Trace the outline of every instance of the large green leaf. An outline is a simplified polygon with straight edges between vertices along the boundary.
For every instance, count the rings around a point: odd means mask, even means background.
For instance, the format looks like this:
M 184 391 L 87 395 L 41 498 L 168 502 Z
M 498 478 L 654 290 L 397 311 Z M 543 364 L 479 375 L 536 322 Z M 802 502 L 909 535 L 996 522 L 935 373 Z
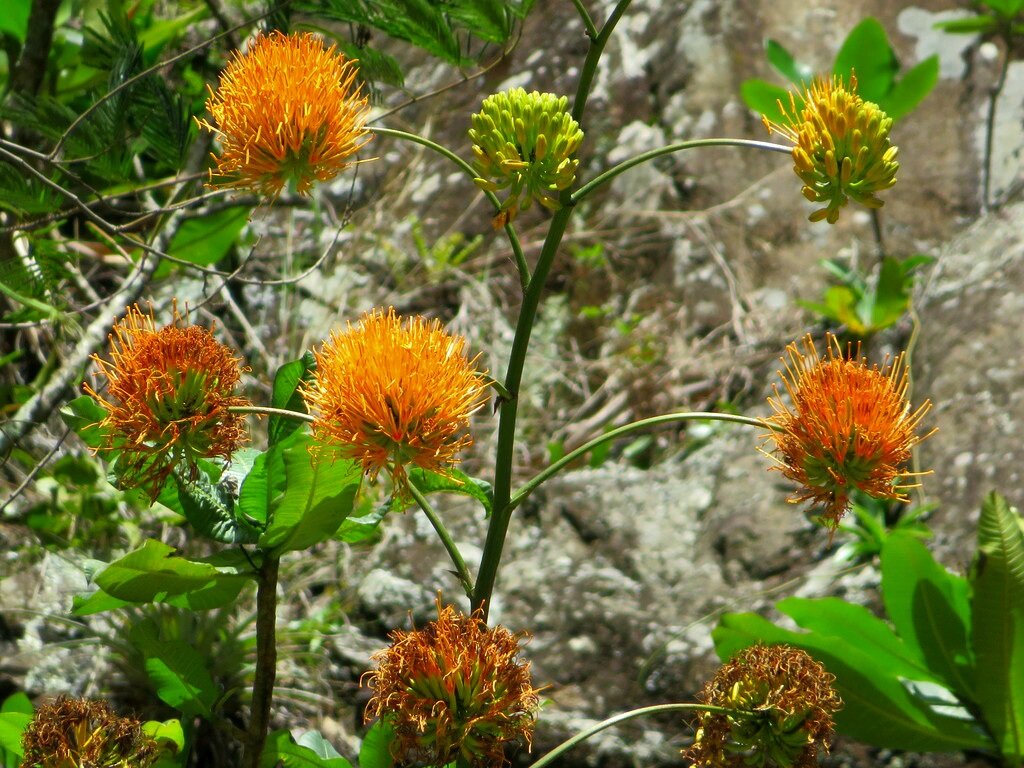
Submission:
M 393 727 L 384 719 L 378 719 L 367 732 L 362 741 L 359 754 L 359 768 L 393 768 L 395 762 L 390 749 L 395 736 Z
M 219 695 L 219 691 L 208 670 L 204 656 L 183 640 L 161 638 L 157 627 L 150 619 L 135 625 L 130 632 L 130 640 L 141 652 L 145 659 L 145 669 L 160 699 L 189 717 L 200 716 L 210 718 Z
M 1018 763 L 1024 753 L 1024 535 L 1019 516 L 999 494 L 991 493 L 985 498 L 978 528 L 978 549 L 971 576 L 972 598 L 972 627 L 977 673 L 977 700 L 983 715 L 1005 758 Z
M 765 45 L 765 52 L 768 60 L 776 70 L 797 87 L 803 88 L 809 84 L 813 76 L 813 72 L 809 67 L 799 64 L 788 50 L 774 39 L 767 39 Z
M 269 733 L 261 759 L 261 768 L 277 768 L 280 764 L 287 768 L 351 768 L 351 764 L 335 752 L 317 733 L 313 739 L 307 739 L 308 733 L 301 738 L 307 743 L 297 743 L 286 729 Z M 329 756 L 329 752 L 333 752 L 335 756 Z
M 351 512 L 355 496 L 362 478 L 362 471 L 359 465 L 348 459 L 333 459 L 327 455 L 311 456 L 312 438 L 307 432 L 295 432 L 267 450 L 263 468 L 257 462 L 242 488 L 239 505 L 248 515 L 250 508 L 256 516 L 262 513 L 267 521 L 267 527 L 259 540 L 259 547 L 279 554 L 291 550 L 301 550 L 332 537 Z
M 852 71 L 856 76 L 858 85 L 857 91 L 865 100 L 877 103 L 885 98 L 892 89 L 899 66 L 884 29 L 879 21 L 872 17 L 867 17 L 852 29 L 838 52 L 833 69 L 834 73 L 848 82 Z
M 785 123 L 786 119 L 785 114 L 779 106 L 779 100 L 787 110 L 790 104 L 790 93 L 786 88 L 758 79 L 751 79 L 743 82 L 741 86 L 741 96 L 749 108 L 765 116 L 771 121 Z M 802 98 L 796 102 L 798 107 L 802 104 Z
M 971 722 L 943 715 L 930 706 L 928 699 L 914 695 L 911 682 L 935 683 L 928 676 L 915 675 L 907 679 L 899 672 L 915 668 L 914 660 L 884 652 L 885 643 L 863 646 L 863 637 L 881 637 L 881 628 L 858 627 L 860 635 L 849 639 L 840 635 L 785 630 L 754 614 L 726 614 L 712 634 L 719 656 L 724 659 L 755 643 L 786 643 L 803 649 L 825 665 L 836 678 L 835 687 L 845 704 L 836 717 L 837 728 L 842 733 L 867 743 L 886 748 L 937 752 L 993 748 L 989 739 Z M 812 604 L 803 620 L 809 623 L 813 610 Z M 890 665 L 895 657 L 897 661 L 897 672 Z M 839 627 L 836 632 L 846 632 L 848 627 Z M 791 600 L 787 610 L 793 609 Z
M 158 501 L 183 515 L 196 532 L 215 541 L 231 544 L 255 543 L 259 534 L 258 528 L 241 514 L 236 514 L 236 504 L 230 489 L 218 482 L 213 482 L 201 463 L 199 473 L 195 479 L 183 479 L 176 471 L 171 482 L 166 483 L 161 491 Z M 253 463 L 258 462 L 258 456 Z
M 897 120 L 909 113 L 930 93 L 937 83 L 939 74 L 939 59 L 936 54 L 924 60 L 910 70 L 898 81 L 887 95 L 879 102 L 879 106 L 893 119 Z
M 963 699 L 973 701 L 975 697 L 973 658 L 970 643 L 971 618 L 968 581 L 949 572 L 935 561 L 927 548 L 911 534 L 894 532 L 886 540 L 881 552 L 882 588 L 887 612 L 901 638 L 914 655 L 924 660 L 928 668 Z
M 203 266 L 212 266 L 224 258 L 232 247 L 249 218 L 250 209 L 242 207 L 230 207 L 214 213 L 188 219 L 177 230 L 168 247 L 168 254 L 176 259 L 192 264 Z M 156 278 L 165 277 L 175 267 L 174 263 L 167 261 L 156 272 Z
M 0 16 L 0 32 L 9 33 L 20 42 L 24 42 L 27 30 L 28 21 L 32 0 L 5 0 L 4 12 Z M 13 63 L 8 61 L 8 69 L 12 68 Z

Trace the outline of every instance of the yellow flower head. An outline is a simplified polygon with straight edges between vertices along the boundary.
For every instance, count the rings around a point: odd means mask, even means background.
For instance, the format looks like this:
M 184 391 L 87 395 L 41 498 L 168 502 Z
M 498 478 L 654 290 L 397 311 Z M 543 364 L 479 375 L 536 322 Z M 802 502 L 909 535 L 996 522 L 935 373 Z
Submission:
M 157 330 L 152 312 L 146 316 L 134 305 L 114 327 L 110 339 L 110 362 L 94 355 L 99 374 L 107 381 L 103 396 L 87 382 L 83 388 L 107 410 L 107 416 L 98 424 L 107 432 L 107 450 L 118 450 L 117 465 L 124 484 L 144 488 L 155 500 L 169 474 L 182 463 L 194 475 L 197 458 L 229 458 L 247 437 L 243 416 L 229 412 L 231 406 L 249 405 L 247 400 L 234 394 L 242 370 L 229 349 L 213 337 L 211 330 L 193 325 L 182 327 L 183 319 L 175 306 L 172 323 Z
M 61 697 L 53 703 L 42 706 L 35 713 L 22 738 L 24 768 L 82 768 L 87 765 L 102 768 L 149 768 L 160 755 L 157 743 L 144 734 L 139 722 L 132 718 L 116 716 L 105 702 L 96 700 L 73 699 Z
M 478 613 L 468 617 L 457 613 L 449 606 L 442 609 L 438 600 L 438 619 L 413 632 L 392 631 L 392 646 L 373 655 L 378 669 L 366 674 L 373 695 L 366 709 L 366 718 L 384 717 L 395 730 L 394 756 L 397 760 L 441 767 L 459 758 L 474 768 L 491 768 L 507 763 L 503 749 L 508 742 L 524 741 L 529 746 L 538 708 L 538 691 L 532 687 L 528 662 L 518 660 L 521 638 L 502 627 L 488 628 Z
M 804 651 L 785 645 L 759 646 L 744 649 L 721 668 L 697 696 L 702 703 L 728 709 L 730 713 L 704 712 L 700 714 L 694 743 L 685 753 L 696 768 L 813 768 L 819 751 L 828 754 L 833 728 L 833 714 L 842 707 L 842 701 L 832 688 L 834 677 Z
M 508 190 L 494 223 L 497 228 L 514 219 L 520 209 L 528 209 L 534 199 L 551 210 L 559 209 L 558 192 L 568 188 L 574 182 L 579 160 L 572 157 L 582 142 L 583 132 L 567 110 L 568 99 L 548 93 L 527 92 L 520 87 L 484 98 L 480 112 L 472 115 L 469 136 L 473 144 L 474 169 L 479 176 L 474 181 L 483 190 L 493 192 Z
M 328 181 L 350 164 L 347 160 L 369 140 L 365 128 L 369 106 L 356 81 L 356 63 L 337 52 L 334 46 L 326 48 L 319 38 L 309 33 L 286 35 L 278 31 L 258 36 L 244 54 L 236 52 L 221 76 L 217 92 L 211 91 L 206 105 L 215 125 L 200 120 L 199 125 L 220 135 L 223 152 L 216 158 L 218 179 L 210 172 L 211 183 L 233 188 L 245 188 L 275 199 L 287 183 L 294 183 L 297 193 L 307 195 L 315 181 Z
M 465 352 L 465 338 L 449 335 L 437 320 L 429 321 L 421 317 L 402 319 L 390 308 L 366 313 L 356 327 L 333 333 L 320 350 L 314 352 L 317 364 L 314 379 L 302 391 L 314 419 L 313 432 L 321 443 L 337 448 L 340 455 L 358 461 L 372 480 L 383 469 L 388 469 L 397 485 L 404 481 L 406 464 L 441 473 L 457 461 L 456 455 L 472 443 L 466 432 L 470 415 L 487 401 L 487 383 Z
M 838 340 L 829 333 L 826 342 L 829 356 L 821 360 L 809 334 L 804 339 L 806 354 L 802 354 L 795 342 L 787 347 L 786 373 L 781 375 L 793 407 L 784 404 L 777 389 L 768 402 L 776 413 L 765 421 L 772 429 L 764 438 L 774 442 L 773 455 L 778 470 L 802 487 L 790 502 L 810 501 L 823 507 L 822 520 L 833 531 L 849 506 L 850 491 L 855 488 L 873 497 L 906 501 L 905 490 L 919 485 L 900 483 L 919 474 L 903 469 L 915 445 L 925 438 L 915 432 L 931 404 L 927 400 L 913 412 L 906 396 L 910 377 L 902 355 L 880 367 L 869 367 L 860 354 L 859 344 L 844 356 Z
M 890 143 L 889 134 L 893 121 L 876 104 L 864 101 L 856 92 L 856 77 L 851 74 L 848 88 L 841 77 L 816 80 L 802 95 L 803 104 L 799 108 L 791 91 L 788 111 L 780 100 L 778 104 L 785 117 L 785 124 L 776 123 L 764 116 L 763 121 L 769 132 L 775 131 L 793 142 L 794 171 L 805 184 L 802 191 L 808 201 L 827 204 L 810 215 L 809 220 L 836 223 L 840 210 L 850 198 L 869 208 L 879 208 L 884 204 L 874 194 L 894 186 L 899 165 L 896 161 L 898 149 Z

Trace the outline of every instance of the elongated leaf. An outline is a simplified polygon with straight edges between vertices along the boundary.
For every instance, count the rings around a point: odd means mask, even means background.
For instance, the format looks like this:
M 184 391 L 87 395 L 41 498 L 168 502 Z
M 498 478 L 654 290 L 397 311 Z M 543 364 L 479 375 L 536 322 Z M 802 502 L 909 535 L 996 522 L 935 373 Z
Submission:
M 954 19 L 937 22 L 935 27 L 949 33 L 960 34 L 986 34 L 995 31 L 998 27 L 998 20 L 992 15 L 979 15 L 965 18 Z
M 204 266 L 212 266 L 225 257 L 248 220 L 250 212 L 248 208 L 237 207 L 225 209 L 208 215 L 188 219 L 179 228 L 172 239 L 168 249 L 169 255 L 189 263 Z M 175 265 L 171 262 L 166 262 L 157 271 L 156 278 L 164 277 L 172 271 Z
M 978 550 L 971 577 L 972 597 L 972 629 L 977 668 L 977 701 L 988 725 L 994 734 L 1004 757 L 1018 763 L 1024 753 L 1024 534 L 1017 515 L 1000 495 L 992 493 L 985 498 L 978 529 Z
M 342 524 L 335 536 L 338 540 L 348 543 L 369 543 L 377 541 L 381 537 L 380 524 L 391 509 L 391 504 L 389 499 L 369 513 L 358 516 L 349 516 Z
M 801 88 L 809 84 L 813 76 L 813 71 L 808 67 L 799 64 L 788 50 L 775 40 L 767 39 L 765 46 L 766 57 L 773 67 L 788 80 L 796 86 Z
M 445 475 L 427 471 L 419 468 L 413 468 L 408 472 L 410 481 L 424 494 L 441 492 L 465 495 L 478 501 L 483 508 L 486 518 L 491 515 L 493 503 L 493 494 L 490 484 L 484 480 L 471 477 L 456 469 L 447 470 Z
M 882 587 L 886 610 L 907 647 L 918 657 L 924 660 L 928 668 L 963 699 L 971 701 L 975 700 L 974 663 L 969 634 L 971 622 L 968 584 L 966 579 L 949 572 L 935 561 L 926 547 L 915 537 L 907 533 L 894 532 L 888 536 L 881 552 Z
M 872 17 L 867 17 L 852 29 L 838 52 L 834 65 L 833 72 L 848 82 L 852 71 L 857 76 L 857 92 L 866 100 L 878 103 L 888 95 L 892 88 L 899 66 L 884 29 L 879 21 Z
M 963 749 L 992 749 L 992 743 L 976 726 L 960 719 L 941 715 L 924 700 L 912 694 L 905 679 L 887 666 L 892 656 L 884 656 L 884 662 L 876 656 L 876 646 L 861 648 L 860 638 L 848 640 L 841 636 L 789 631 L 778 627 L 754 614 L 726 614 L 712 634 L 719 656 L 725 659 L 742 649 L 758 642 L 785 643 L 801 648 L 823 663 L 836 678 L 835 687 L 845 704 L 836 717 L 837 728 L 842 733 L 875 746 L 916 751 L 955 751 Z M 900 665 L 903 670 L 912 664 L 905 658 Z
M 307 351 L 301 358 L 282 365 L 275 374 L 273 383 L 271 405 L 275 408 L 304 413 L 309 412 L 299 388 L 302 383 L 311 380 L 316 367 L 315 357 Z M 270 446 L 275 444 L 303 426 L 302 421 L 272 414 L 268 421 L 268 439 Z
M 790 92 L 783 87 L 758 79 L 751 79 L 743 82 L 741 86 L 741 96 L 749 108 L 775 122 L 785 122 L 785 115 L 778 105 L 779 100 L 788 110 L 790 103 Z M 801 107 L 802 99 L 798 99 L 797 107 Z
M 0 752 L 7 751 L 19 757 L 23 755 L 21 743 L 23 734 L 32 718 L 31 714 L 19 712 L 0 712 Z
M 393 768 L 394 762 L 391 751 L 391 745 L 394 738 L 394 729 L 387 721 L 380 719 L 373 724 L 364 737 L 359 751 L 359 768 Z
M 261 768 L 276 768 L 279 764 L 287 768 L 352 768 L 350 763 L 342 757 L 321 757 L 316 750 L 295 742 L 288 730 L 279 730 L 269 733 L 261 760 Z
M 939 70 L 939 60 L 936 54 L 924 60 L 907 72 L 895 85 L 886 97 L 879 102 L 879 106 L 894 120 L 898 120 L 913 110 L 933 89 L 938 82 Z
M 253 543 L 258 537 L 260 530 L 242 516 L 235 513 L 235 502 L 230 492 L 219 483 L 215 484 L 204 471 L 194 480 L 183 479 L 175 472 L 173 480 L 165 485 L 158 500 L 170 508 L 180 512 L 185 517 L 196 532 L 215 541 L 232 544 Z
M 75 431 L 87 446 L 91 448 L 100 448 L 107 444 L 105 431 L 99 426 L 99 422 L 106 417 L 107 411 L 89 395 L 83 395 L 67 403 L 60 411 L 61 417 L 65 424 Z
M 33 715 L 35 711 L 31 701 L 27 695 L 21 691 L 17 691 L 6 698 L 0 706 L 0 713 L 19 713 Z
M 210 718 L 220 692 L 212 679 L 203 656 L 183 640 L 160 638 L 155 625 L 150 621 L 145 621 L 132 628 L 130 635 L 132 642 L 145 656 L 145 669 L 161 700 L 180 711 L 187 717 L 201 716 Z
M 165 721 L 148 721 L 142 724 L 142 732 L 156 741 L 165 749 L 169 748 L 176 753 L 181 752 L 185 744 L 184 732 L 180 720 L 173 719 Z

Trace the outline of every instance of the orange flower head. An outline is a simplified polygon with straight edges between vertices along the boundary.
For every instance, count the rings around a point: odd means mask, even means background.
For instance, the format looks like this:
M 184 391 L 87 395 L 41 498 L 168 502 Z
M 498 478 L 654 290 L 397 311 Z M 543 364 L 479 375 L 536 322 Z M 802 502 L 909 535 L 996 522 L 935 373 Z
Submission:
M 502 627 L 488 628 L 478 612 L 468 617 L 458 613 L 450 606 L 442 608 L 438 599 L 438 619 L 419 630 L 408 632 L 396 630 L 391 633 L 392 646 L 373 655 L 378 668 L 366 674 L 373 695 L 366 709 L 367 720 L 384 717 L 394 729 L 393 756 L 397 760 L 441 767 L 457 759 L 475 768 L 490 768 L 507 764 L 504 752 L 506 743 L 524 741 L 529 747 L 538 709 L 538 691 L 532 687 L 528 662 L 518 660 L 521 637 Z
M 486 381 L 465 354 L 465 338 L 449 335 L 437 320 L 429 321 L 421 317 L 402 319 L 390 308 L 366 313 L 355 327 L 333 333 L 320 350 L 314 352 L 317 364 L 314 378 L 303 390 L 303 395 L 314 417 L 313 432 L 321 444 L 335 447 L 340 456 L 358 461 L 373 480 L 382 469 L 388 469 L 397 486 L 404 482 L 406 464 L 441 473 L 457 461 L 456 455 L 472 443 L 466 432 L 470 415 L 486 402 Z
M 152 312 L 143 315 L 136 304 L 114 327 L 110 339 L 110 362 L 94 355 L 99 375 L 107 379 L 105 396 L 86 382 L 84 389 L 106 409 L 107 415 L 98 425 L 106 430 L 106 449 L 119 451 L 116 463 L 124 484 L 145 489 L 155 500 L 168 476 L 181 463 L 194 477 L 198 458 L 229 458 L 247 437 L 243 416 L 228 411 L 229 407 L 249 405 L 246 399 L 233 395 L 242 370 L 229 349 L 213 337 L 212 330 L 193 325 L 183 326 L 183 319 L 174 306 L 172 323 L 157 330 Z
M 728 713 L 707 711 L 700 713 L 694 743 L 685 753 L 697 768 L 814 768 L 819 751 L 828 754 L 833 728 L 833 714 L 842 707 L 842 701 L 833 689 L 834 676 L 802 650 L 787 645 L 756 646 L 743 650 L 721 668 L 696 697 L 702 703 L 727 709 Z
M 233 188 L 246 188 L 275 200 L 286 184 L 293 183 L 298 194 L 308 195 L 314 182 L 330 180 L 351 163 L 347 160 L 369 140 L 365 128 L 369 107 L 356 78 L 355 61 L 346 59 L 333 45 L 327 49 L 318 37 L 308 33 L 287 35 L 277 31 L 256 37 L 246 54 L 236 53 L 221 76 L 217 92 L 211 91 L 206 107 L 216 125 L 200 120 L 199 125 L 220 135 L 223 151 L 217 162 L 216 176 L 210 170 L 210 183 Z
M 898 148 L 890 144 L 889 133 L 894 121 L 874 103 L 864 101 L 856 92 L 857 78 L 852 73 L 847 85 L 840 76 L 817 79 L 801 96 L 802 104 L 798 106 L 796 97 L 791 91 L 788 111 L 780 99 L 777 104 L 785 117 L 785 125 L 763 118 L 766 129 L 778 133 L 793 142 L 794 171 L 804 183 L 802 193 L 810 202 L 826 203 L 825 207 L 814 211 L 809 217 L 811 221 L 827 220 L 831 224 L 838 220 L 840 210 L 850 198 L 869 208 L 880 208 L 884 203 L 874 194 L 892 187 L 896 182 Z
M 73 699 L 62 697 L 54 702 L 40 707 L 35 713 L 22 738 L 25 768 L 79 768 L 85 766 L 108 768 L 149 768 L 161 755 L 156 741 L 145 735 L 138 720 L 116 716 L 105 702 L 97 700 Z
M 907 501 L 906 490 L 920 484 L 902 482 L 923 474 L 903 470 L 915 445 L 932 433 L 920 436 L 915 432 L 931 405 L 927 400 L 913 412 L 907 398 L 909 375 L 902 352 L 894 361 L 869 367 L 860 354 L 860 346 L 847 348 L 846 357 L 836 337 L 827 335 L 828 357 L 821 359 L 809 334 L 804 339 L 806 354 L 802 354 L 795 342 L 787 347 L 786 373 L 780 373 L 793 407 L 784 404 L 777 389 L 768 402 L 776 413 L 764 421 L 772 429 L 763 437 L 774 442 L 772 457 L 778 470 L 802 487 L 790 502 L 808 501 L 823 507 L 822 522 L 833 532 L 850 504 L 850 492 L 855 488 L 873 497 Z

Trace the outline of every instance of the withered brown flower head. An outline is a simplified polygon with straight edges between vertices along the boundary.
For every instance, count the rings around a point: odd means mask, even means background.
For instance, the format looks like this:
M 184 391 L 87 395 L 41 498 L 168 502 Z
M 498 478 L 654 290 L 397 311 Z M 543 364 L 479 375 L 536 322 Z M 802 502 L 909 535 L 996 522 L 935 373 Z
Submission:
M 110 339 L 110 361 L 94 355 L 98 368 L 97 375 L 107 380 L 104 395 L 87 383 L 83 388 L 105 408 L 108 415 L 98 424 L 107 432 L 107 449 L 120 451 L 116 461 L 123 483 L 146 490 L 154 500 L 170 473 L 180 464 L 192 475 L 198 458 L 228 458 L 248 438 L 243 417 L 227 409 L 250 404 L 247 400 L 234 394 L 242 370 L 229 349 L 214 338 L 210 329 L 188 324 L 174 306 L 172 323 L 157 330 L 153 314 L 143 314 L 136 305 L 114 327 Z
M 392 646 L 373 655 L 379 667 L 365 676 L 374 693 L 366 709 L 366 719 L 386 718 L 395 730 L 394 756 L 398 761 L 433 765 L 439 768 L 459 758 L 475 768 L 492 768 L 506 764 L 505 744 L 521 741 L 530 744 L 539 702 L 536 689 L 532 687 L 528 661 L 518 661 L 521 637 L 502 627 L 487 628 L 479 613 L 466 617 L 449 606 L 442 608 L 438 599 L 438 619 L 412 632 L 396 630 L 391 633 Z
M 314 379 L 302 392 L 314 418 L 313 433 L 321 443 L 335 447 L 341 456 L 358 461 L 371 479 L 386 468 L 398 484 L 404 482 L 406 464 L 441 473 L 457 461 L 456 455 L 472 443 L 466 431 L 470 415 L 486 402 L 487 383 L 465 352 L 465 338 L 448 334 L 437 320 L 429 321 L 421 317 L 400 319 L 392 308 L 367 312 L 356 326 L 333 334 L 315 354 L 317 365 Z
M 61 697 L 51 704 L 43 705 L 37 710 L 22 738 L 24 754 L 22 768 L 149 768 L 159 756 L 158 743 L 145 735 L 138 720 L 115 715 L 104 701 Z
M 356 80 L 357 70 L 354 60 L 348 60 L 333 47 L 326 48 L 319 38 L 309 33 L 286 35 L 278 31 L 257 37 L 246 53 L 236 53 L 222 74 L 216 93 L 212 91 L 206 107 L 216 125 L 200 120 L 199 125 L 219 135 L 223 153 L 217 158 L 216 178 L 211 170 L 211 183 L 227 187 L 246 188 L 275 199 L 287 183 L 294 183 L 297 193 L 307 195 L 316 181 L 328 181 L 349 165 L 351 157 L 370 139 L 365 129 L 369 106 Z
M 819 752 L 827 754 L 833 731 L 833 716 L 843 703 L 832 687 L 834 677 L 804 651 L 785 645 L 757 645 L 743 650 L 719 669 L 698 695 L 699 702 L 731 710 L 728 714 L 717 712 L 701 712 L 694 743 L 684 754 L 699 768 L 812 768 Z
M 909 375 L 902 353 L 892 361 L 870 367 L 860 355 L 860 347 L 848 347 L 846 357 L 837 339 L 830 334 L 826 341 L 828 356 L 821 360 L 809 334 L 803 341 L 806 352 L 802 354 L 795 342 L 787 347 L 786 373 L 780 373 L 792 405 L 785 405 L 777 390 L 768 402 L 776 413 L 765 421 L 772 429 L 763 437 L 774 444 L 770 457 L 776 462 L 775 468 L 801 486 L 791 503 L 807 501 L 822 508 L 822 522 L 833 531 L 850 504 L 850 493 L 854 488 L 875 497 L 907 501 L 906 490 L 920 484 L 904 482 L 921 474 L 904 469 L 914 447 L 931 433 L 921 436 L 915 431 L 932 404 L 927 400 L 913 412 L 907 398 Z

